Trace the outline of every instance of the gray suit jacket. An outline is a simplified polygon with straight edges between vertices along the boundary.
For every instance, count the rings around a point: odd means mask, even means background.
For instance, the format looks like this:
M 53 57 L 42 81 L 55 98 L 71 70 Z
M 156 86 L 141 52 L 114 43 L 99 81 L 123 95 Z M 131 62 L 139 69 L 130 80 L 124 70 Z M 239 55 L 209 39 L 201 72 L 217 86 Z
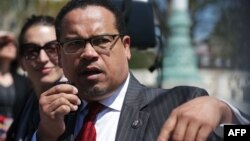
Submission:
M 127 92 L 124 103 L 122 109 L 120 118 L 116 137 L 116 141 L 154 141 L 156 140 L 162 126 L 166 120 L 169 116 L 172 110 L 181 104 L 186 102 L 191 99 L 195 97 L 201 96 L 208 95 L 206 91 L 195 87 L 191 87 L 181 86 L 170 89 L 149 88 L 142 85 L 132 76 L 130 80 Z
M 149 88 L 139 83 L 133 75 L 131 75 L 127 92 L 125 98 L 120 117 L 116 137 L 116 141 L 154 141 L 156 140 L 162 126 L 165 121 L 169 116 L 172 110 L 181 104 L 186 102 L 191 99 L 200 96 L 208 95 L 206 91 L 203 89 L 192 87 L 181 86 L 170 89 Z M 71 121 L 75 119 L 72 118 L 72 116 L 66 119 L 67 128 L 65 134 L 59 139 L 60 141 L 65 140 L 70 141 L 74 140 L 73 137 L 74 122 Z

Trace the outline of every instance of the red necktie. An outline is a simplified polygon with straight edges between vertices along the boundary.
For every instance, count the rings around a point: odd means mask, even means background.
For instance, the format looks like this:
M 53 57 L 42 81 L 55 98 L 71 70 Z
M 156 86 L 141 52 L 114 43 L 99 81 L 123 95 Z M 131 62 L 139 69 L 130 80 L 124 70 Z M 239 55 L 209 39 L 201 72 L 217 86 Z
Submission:
M 89 109 L 88 113 L 85 118 L 82 129 L 81 129 L 80 133 L 79 133 L 77 138 L 79 138 L 76 140 L 81 141 L 96 141 L 96 132 L 95 128 L 94 124 L 95 126 L 95 121 L 97 113 L 99 113 L 102 109 L 103 105 L 97 102 L 93 102 L 88 104 L 88 109 Z

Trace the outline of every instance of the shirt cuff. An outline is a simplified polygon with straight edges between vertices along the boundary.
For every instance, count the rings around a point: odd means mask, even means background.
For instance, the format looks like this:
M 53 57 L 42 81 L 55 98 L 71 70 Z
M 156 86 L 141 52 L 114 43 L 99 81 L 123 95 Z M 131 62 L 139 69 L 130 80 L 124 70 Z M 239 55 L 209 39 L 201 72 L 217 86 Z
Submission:
M 250 121 L 243 116 L 238 109 L 225 100 L 222 99 L 221 101 L 225 102 L 230 108 L 232 111 L 236 119 L 235 121 L 234 119 L 232 124 L 250 124 Z

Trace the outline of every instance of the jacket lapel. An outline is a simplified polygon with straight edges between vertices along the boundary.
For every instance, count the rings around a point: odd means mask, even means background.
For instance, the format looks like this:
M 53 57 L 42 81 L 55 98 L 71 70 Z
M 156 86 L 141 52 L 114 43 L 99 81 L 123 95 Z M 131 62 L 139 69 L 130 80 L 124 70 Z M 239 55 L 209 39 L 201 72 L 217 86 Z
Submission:
M 143 139 L 146 127 L 150 115 L 148 112 L 141 110 L 146 106 L 147 102 L 146 98 L 143 95 L 145 88 L 145 87 L 138 82 L 132 74 L 130 76 L 130 80 L 122 109 L 118 125 L 117 133 L 116 134 L 116 141 L 142 141 Z

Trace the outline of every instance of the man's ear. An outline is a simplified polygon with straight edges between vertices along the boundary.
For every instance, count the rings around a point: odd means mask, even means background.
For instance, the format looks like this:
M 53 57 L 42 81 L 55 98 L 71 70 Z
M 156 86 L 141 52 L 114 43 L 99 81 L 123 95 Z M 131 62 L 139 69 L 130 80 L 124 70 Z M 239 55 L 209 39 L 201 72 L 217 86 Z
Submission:
M 131 41 L 130 36 L 126 35 L 122 37 L 122 42 L 126 52 L 127 59 L 130 60 L 131 58 L 131 54 L 130 47 Z

